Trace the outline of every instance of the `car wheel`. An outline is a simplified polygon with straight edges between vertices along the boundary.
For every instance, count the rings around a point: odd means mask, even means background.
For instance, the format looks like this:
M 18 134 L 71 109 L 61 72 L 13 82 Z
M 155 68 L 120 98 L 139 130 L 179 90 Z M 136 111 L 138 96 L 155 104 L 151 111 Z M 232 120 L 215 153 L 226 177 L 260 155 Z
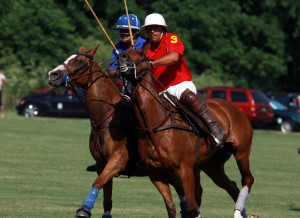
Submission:
M 294 123 L 290 120 L 286 120 L 284 121 L 280 124 L 280 128 L 281 132 L 287 133 L 290 132 L 294 131 Z
M 35 104 L 29 104 L 25 105 L 25 106 L 23 110 L 23 115 L 26 117 L 35 117 L 40 115 L 40 111 L 38 106 Z

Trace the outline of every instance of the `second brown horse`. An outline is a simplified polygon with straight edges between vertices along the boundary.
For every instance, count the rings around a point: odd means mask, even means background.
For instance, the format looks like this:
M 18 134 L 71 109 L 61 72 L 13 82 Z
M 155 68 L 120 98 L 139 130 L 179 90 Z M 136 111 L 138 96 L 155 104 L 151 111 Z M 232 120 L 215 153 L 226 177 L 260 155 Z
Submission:
M 174 112 L 174 107 L 170 104 L 165 102 L 157 93 L 153 85 L 153 76 L 151 72 L 151 67 L 142 50 L 130 50 L 119 55 L 118 61 L 123 71 L 123 75 L 130 81 L 134 88 L 134 104 L 135 112 L 139 125 L 142 130 L 139 145 L 139 151 L 143 160 L 150 166 L 159 169 L 167 169 L 174 172 L 181 180 L 188 203 L 189 217 L 195 217 L 200 216 L 197 210 L 197 205 L 195 199 L 195 179 L 194 181 L 195 163 L 201 171 L 202 170 L 219 186 L 226 190 L 236 203 L 235 206 L 234 218 L 240 218 L 247 217 L 245 207 L 245 202 L 251 189 L 254 179 L 251 173 L 249 158 L 251 150 L 253 131 L 250 122 L 240 110 L 225 100 L 219 99 L 210 99 L 207 101 L 208 105 L 208 110 L 218 123 L 225 129 L 226 133 L 224 141 L 225 145 L 223 149 L 217 151 L 212 149 L 208 136 L 202 138 L 201 145 L 198 150 L 196 145 L 197 137 L 193 132 L 187 131 L 189 125 L 183 122 L 182 118 L 178 112 Z M 231 155 L 233 154 L 238 166 L 242 179 L 242 189 L 240 191 L 235 182 L 231 181 L 224 172 L 224 165 Z M 196 184 L 201 193 L 200 184 Z

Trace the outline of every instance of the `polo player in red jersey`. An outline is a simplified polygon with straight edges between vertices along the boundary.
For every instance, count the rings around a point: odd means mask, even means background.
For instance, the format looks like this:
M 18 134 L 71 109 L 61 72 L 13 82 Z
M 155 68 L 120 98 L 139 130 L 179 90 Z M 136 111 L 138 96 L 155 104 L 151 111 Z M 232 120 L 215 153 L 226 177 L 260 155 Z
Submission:
M 225 134 L 225 132 L 221 126 L 213 119 L 208 111 L 208 108 L 205 99 L 201 99 L 197 94 L 196 87 L 192 81 L 192 75 L 188 67 L 184 58 L 184 46 L 179 37 L 175 34 L 167 32 L 167 26 L 164 17 L 161 15 L 156 13 L 152 13 L 145 18 L 145 25 L 141 28 L 147 32 L 148 40 L 144 46 L 146 50 L 146 55 L 151 60 L 151 64 L 154 68 L 154 75 L 158 81 L 154 80 L 155 87 L 159 93 L 167 92 L 176 97 L 196 115 L 203 121 L 210 131 L 211 135 L 212 145 L 218 148 L 224 147 L 222 140 Z

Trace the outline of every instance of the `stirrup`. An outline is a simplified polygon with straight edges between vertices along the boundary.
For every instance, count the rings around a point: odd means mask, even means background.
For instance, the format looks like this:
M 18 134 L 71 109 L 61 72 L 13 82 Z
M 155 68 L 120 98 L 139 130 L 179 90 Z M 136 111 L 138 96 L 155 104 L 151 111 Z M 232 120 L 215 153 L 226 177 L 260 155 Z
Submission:
M 218 149 L 223 148 L 224 146 L 224 144 L 222 140 L 220 140 L 215 136 L 213 135 L 215 134 L 210 133 L 212 145 Z M 221 133 L 222 135 L 222 139 L 224 138 L 225 132 L 226 131 L 222 131 Z
M 128 95 L 124 94 L 121 93 L 122 98 L 127 101 L 130 102 L 131 100 L 131 99 Z
M 224 143 L 223 142 L 218 140 L 218 139 L 214 137 L 215 138 L 211 138 L 211 142 L 213 146 L 214 147 L 218 149 L 220 149 L 224 147 Z

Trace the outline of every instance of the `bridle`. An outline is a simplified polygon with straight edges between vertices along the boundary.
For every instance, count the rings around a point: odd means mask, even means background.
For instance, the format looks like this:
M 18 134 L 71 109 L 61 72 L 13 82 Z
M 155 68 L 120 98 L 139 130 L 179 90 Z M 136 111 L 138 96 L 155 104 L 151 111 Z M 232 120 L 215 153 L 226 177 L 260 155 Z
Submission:
M 101 70 L 97 69 L 93 71 L 92 70 L 94 60 L 93 56 L 90 55 L 86 53 L 80 52 L 75 52 L 71 55 L 77 54 L 75 55 L 80 55 L 84 56 L 88 58 L 88 61 L 83 65 L 76 69 L 72 70 L 64 63 L 63 64 L 66 69 L 68 73 L 63 76 L 62 81 L 65 85 L 66 87 L 70 87 L 74 90 L 76 95 L 84 106 L 88 114 L 89 114 L 89 110 L 87 108 L 87 104 L 88 106 L 89 102 L 84 102 L 75 89 L 76 88 L 80 88 L 78 89 L 85 90 L 79 85 L 77 85 L 73 83 L 73 81 L 85 76 L 89 76 L 88 83 L 89 84 L 86 89 L 85 91 L 87 91 L 98 79 L 102 78 L 107 77 L 104 73 L 92 80 L 92 74 L 96 72 L 101 72 Z M 97 97 L 98 96 L 92 95 L 95 99 L 91 101 L 100 101 L 109 105 L 113 107 L 113 111 L 105 118 L 101 121 L 96 123 L 95 122 L 91 120 L 91 126 L 94 128 L 106 128 L 109 126 L 103 126 L 105 123 L 109 118 L 109 117 L 113 116 L 116 110 L 117 106 L 117 105 L 104 100 Z M 75 78 L 70 78 L 70 76 L 74 75 L 79 72 L 85 70 L 85 68 L 87 72 L 80 75 L 73 77 Z
M 104 74 L 96 78 L 96 80 L 94 81 L 91 80 L 91 75 L 99 70 L 93 71 L 92 72 L 92 68 L 94 60 L 93 56 L 90 55 L 86 53 L 80 52 L 73 52 L 72 55 L 76 54 L 77 55 L 81 55 L 86 57 L 89 59 L 85 64 L 80 67 L 73 70 L 71 70 L 64 62 L 63 65 L 66 69 L 68 73 L 63 76 L 62 81 L 65 85 L 67 87 L 69 87 L 71 85 L 77 87 L 76 85 L 71 82 L 85 76 L 90 76 L 89 81 L 92 81 L 91 85 L 92 84 L 101 77 L 105 77 L 106 75 Z M 74 75 L 78 72 L 88 67 L 90 69 L 86 71 L 88 72 L 83 74 L 82 74 L 71 79 L 70 76 Z
M 135 81 L 139 84 L 136 84 L 136 87 L 141 86 L 141 82 L 143 81 L 147 83 L 154 89 L 155 89 L 154 85 L 150 83 L 146 78 L 145 80 L 145 76 L 147 73 L 151 74 L 152 79 L 157 81 L 157 82 L 163 86 L 159 81 L 153 74 L 154 70 L 153 66 L 151 64 L 151 60 L 149 60 L 149 57 L 145 56 L 141 59 L 133 62 L 133 58 L 127 53 L 123 53 L 119 55 L 118 60 L 120 57 L 128 59 L 123 63 L 123 68 L 121 63 L 120 65 L 120 71 L 124 76 L 124 73 L 126 78 L 126 72 L 132 72 L 133 70 Z M 166 112 L 167 111 L 171 110 L 161 101 L 161 99 L 152 94 L 150 90 L 148 90 L 160 105 L 165 108 Z M 144 62 L 148 63 L 147 64 L 147 66 L 143 67 L 139 67 L 137 66 Z M 139 74 L 136 73 L 140 72 L 139 73 Z

